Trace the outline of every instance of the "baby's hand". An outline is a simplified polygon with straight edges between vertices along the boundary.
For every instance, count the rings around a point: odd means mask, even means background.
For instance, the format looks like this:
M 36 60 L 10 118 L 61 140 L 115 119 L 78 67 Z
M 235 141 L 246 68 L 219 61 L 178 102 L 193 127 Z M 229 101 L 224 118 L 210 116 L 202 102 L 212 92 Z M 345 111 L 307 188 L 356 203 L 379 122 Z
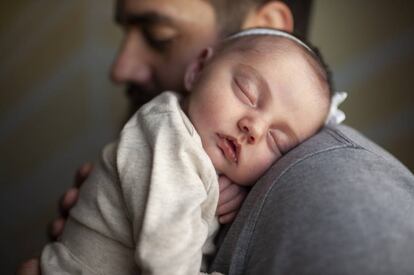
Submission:
M 231 180 L 224 176 L 220 176 L 219 179 L 219 193 L 220 191 L 218 205 L 216 213 L 219 217 L 219 221 L 221 224 L 225 224 L 233 222 L 243 202 L 247 195 L 248 191 L 248 187 L 241 186 L 231 182 Z

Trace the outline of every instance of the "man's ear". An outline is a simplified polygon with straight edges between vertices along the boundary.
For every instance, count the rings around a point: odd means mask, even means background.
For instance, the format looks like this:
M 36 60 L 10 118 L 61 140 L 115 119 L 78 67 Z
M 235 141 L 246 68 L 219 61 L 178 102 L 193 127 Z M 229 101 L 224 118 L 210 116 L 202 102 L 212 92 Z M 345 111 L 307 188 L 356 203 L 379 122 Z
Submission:
M 251 10 L 246 17 L 246 18 L 242 25 L 243 28 L 264 27 L 273 28 L 289 32 L 293 32 L 294 24 L 294 19 L 292 13 L 290 9 L 286 4 L 281 1 L 270 1 L 256 8 Z
M 190 63 L 187 68 L 186 71 L 184 78 L 184 84 L 185 90 L 189 92 L 193 88 L 194 84 L 198 77 L 198 76 L 204 67 L 206 63 L 213 55 L 213 48 L 209 47 L 202 50 L 202 51 L 197 58 L 197 59 Z

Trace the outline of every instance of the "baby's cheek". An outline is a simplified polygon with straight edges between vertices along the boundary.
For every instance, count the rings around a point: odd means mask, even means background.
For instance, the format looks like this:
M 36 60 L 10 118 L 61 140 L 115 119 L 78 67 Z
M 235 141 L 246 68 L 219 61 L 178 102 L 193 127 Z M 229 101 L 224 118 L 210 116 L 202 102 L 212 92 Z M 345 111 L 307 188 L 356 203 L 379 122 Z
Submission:
M 250 162 L 251 166 L 250 173 L 250 182 L 254 182 L 258 180 L 266 171 L 266 170 L 270 168 L 275 161 L 276 160 L 276 156 L 274 154 L 270 154 L 266 152 L 261 155 L 257 154 L 258 158 L 252 158 Z
M 263 172 L 262 173 L 268 169 L 276 160 L 276 156 L 272 153 L 273 154 L 268 154 L 267 156 L 263 158 L 260 165 Z

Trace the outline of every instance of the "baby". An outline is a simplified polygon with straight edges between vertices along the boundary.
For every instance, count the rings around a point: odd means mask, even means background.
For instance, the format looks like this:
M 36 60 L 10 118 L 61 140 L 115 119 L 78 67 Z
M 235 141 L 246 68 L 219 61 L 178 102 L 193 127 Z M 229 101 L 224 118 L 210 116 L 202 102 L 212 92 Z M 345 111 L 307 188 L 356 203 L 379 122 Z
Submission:
M 144 106 L 133 116 L 123 129 L 118 141 L 104 148 L 100 162 L 82 188 L 78 203 L 71 212 L 61 240 L 45 247 L 41 260 L 42 274 L 196 274 L 205 269 L 205 259 L 216 251 L 212 240 L 219 227 L 215 214 L 218 198 L 218 175 L 224 175 L 236 183 L 247 186 L 251 185 L 277 160 L 285 153 L 314 134 L 324 125 L 330 109 L 331 89 L 327 73 L 320 59 L 307 45 L 287 33 L 268 29 L 252 29 L 232 36 L 216 47 L 206 49 L 188 68 L 184 81 L 187 92 L 184 96 L 173 92 L 164 92 Z

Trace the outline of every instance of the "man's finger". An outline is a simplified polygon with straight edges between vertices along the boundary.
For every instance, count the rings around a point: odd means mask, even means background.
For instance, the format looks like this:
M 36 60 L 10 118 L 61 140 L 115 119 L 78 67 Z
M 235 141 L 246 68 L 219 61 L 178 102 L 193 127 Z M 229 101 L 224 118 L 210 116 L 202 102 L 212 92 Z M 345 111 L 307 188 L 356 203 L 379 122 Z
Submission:
M 78 199 L 79 195 L 79 189 L 74 187 L 73 187 L 68 190 L 67 190 L 62 198 L 60 206 L 64 209 L 69 209 L 74 206 L 74 205 Z
M 88 162 L 84 164 L 77 170 L 75 178 L 75 187 L 77 187 L 79 188 L 81 184 L 82 184 L 89 175 L 93 169 L 93 164 Z
M 39 275 L 41 274 L 40 269 L 39 259 L 37 258 L 33 258 L 31 259 L 26 261 L 19 265 L 16 272 L 16 275 Z
M 55 219 L 52 224 L 52 232 L 53 236 L 57 237 L 60 236 L 63 231 L 64 226 L 66 221 L 64 218 L 60 217 L 56 219 Z
M 60 214 L 64 217 L 66 217 L 68 215 L 68 211 L 74 206 L 78 199 L 79 195 L 79 189 L 75 187 L 73 187 L 66 191 L 60 200 L 59 206 Z
M 50 224 L 49 231 L 49 237 L 51 241 L 56 241 L 59 236 L 63 233 L 64 226 L 66 221 L 66 219 L 62 217 L 60 217 L 56 219 Z

